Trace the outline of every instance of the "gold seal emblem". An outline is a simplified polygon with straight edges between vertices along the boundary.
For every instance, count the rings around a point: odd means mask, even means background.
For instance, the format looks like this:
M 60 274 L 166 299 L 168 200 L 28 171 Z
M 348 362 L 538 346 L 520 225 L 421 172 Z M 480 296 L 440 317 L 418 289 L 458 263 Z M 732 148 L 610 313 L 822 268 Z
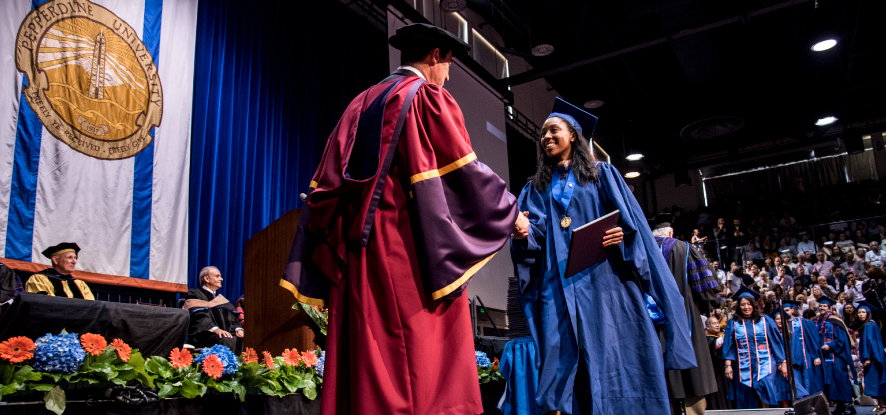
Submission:
M 16 68 L 28 77 L 22 93 L 49 133 L 79 152 L 100 159 L 124 159 L 139 153 L 153 141 L 152 128 L 160 125 L 162 114 L 162 91 L 158 71 L 149 52 L 132 27 L 109 10 L 97 4 L 82 0 L 56 0 L 47 2 L 30 12 L 21 23 L 16 42 Z

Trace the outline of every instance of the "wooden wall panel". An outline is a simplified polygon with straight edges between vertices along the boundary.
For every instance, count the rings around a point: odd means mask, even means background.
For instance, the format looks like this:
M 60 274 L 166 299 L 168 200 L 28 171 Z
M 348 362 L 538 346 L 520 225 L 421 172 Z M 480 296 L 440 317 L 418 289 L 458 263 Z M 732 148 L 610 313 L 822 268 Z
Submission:
M 248 240 L 245 247 L 244 293 L 245 301 L 245 334 L 244 345 L 253 348 L 259 353 L 265 350 L 276 356 L 281 354 L 285 348 L 296 348 L 300 351 L 313 350 L 316 346 L 314 333 L 310 326 L 310 318 L 303 312 L 291 308 L 296 301 L 293 295 L 287 290 L 279 286 L 288 258 L 300 215 L 300 208 L 288 212 Z

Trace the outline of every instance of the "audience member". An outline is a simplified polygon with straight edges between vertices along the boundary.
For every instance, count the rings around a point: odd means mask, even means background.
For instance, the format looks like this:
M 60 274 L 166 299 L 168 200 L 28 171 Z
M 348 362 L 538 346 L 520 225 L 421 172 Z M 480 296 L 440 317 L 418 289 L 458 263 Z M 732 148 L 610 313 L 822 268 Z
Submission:
M 797 275 L 794 281 L 794 285 L 799 285 L 804 288 L 809 288 L 813 283 L 812 277 L 805 272 L 806 268 L 801 266 L 796 269 Z
M 790 232 L 785 232 L 785 236 L 780 242 L 779 247 L 779 251 L 783 253 L 788 253 L 792 256 L 797 255 L 798 251 L 798 244 L 797 240 L 792 237 Z
M 863 293 L 862 282 L 858 280 L 855 274 L 850 273 L 846 275 L 846 282 L 844 291 L 848 296 L 851 303 L 857 303 L 865 300 Z
M 827 260 L 823 251 L 819 251 L 816 255 L 818 261 L 812 266 L 812 272 L 817 272 L 821 275 L 826 277 L 826 276 L 830 275 L 830 271 L 834 265 L 832 262 Z
M 865 260 L 870 266 L 875 267 L 883 267 L 884 261 L 886 259 L 886 255 L 881 254 L 879 247 L 879 243 L 876 241 L 871 241 L 870 245 L 870 249 L 865 255 Z
M 846 257 L 846 262 L 842 266 L 845 274 L 854 274 L 860 279 L 866 279 L 866 268 L 863 260 L 852 253 L 848 253 Z
M 821 295 L 825 295 L 830 298 L 834 298 L 837 294 L 837 290 L 832 286 L 828 282 L 827 278 L 823 276 L 819 276 L 817 280 L 817 285 L 815 286 L 821 290 Z M 815 288 L 813 288 L 813 295 L 815 295 Z M 816 300 L 819 296 L 820 298 L 820 295 L 816 296 Z
M 810 240 L 807 234 L 803 233 L 801 236 L 801 241 L 798 243 L 797 248 L 798 253 L 811 253 L 813 254 L 819 252 L 819 249 L 815 242 Z

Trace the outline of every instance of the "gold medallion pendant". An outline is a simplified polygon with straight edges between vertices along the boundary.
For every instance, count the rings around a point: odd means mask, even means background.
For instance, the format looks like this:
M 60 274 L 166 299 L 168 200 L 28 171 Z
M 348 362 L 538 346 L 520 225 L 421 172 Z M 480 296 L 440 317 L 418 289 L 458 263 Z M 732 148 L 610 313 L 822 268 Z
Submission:
M 571 222 L 571 218 L 567 217 L 569 216 L 564 216 L 560 223 L 561 227 L 563 228 L 567 228 L 570 226 Z

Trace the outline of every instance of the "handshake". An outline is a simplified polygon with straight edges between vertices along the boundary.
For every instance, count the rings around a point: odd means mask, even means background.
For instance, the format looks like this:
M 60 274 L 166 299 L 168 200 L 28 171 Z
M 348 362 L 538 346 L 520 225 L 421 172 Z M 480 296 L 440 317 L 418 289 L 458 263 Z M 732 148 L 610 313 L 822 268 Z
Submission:
M 526 239 L 529 234 L 529 227 L 530 223 L 528 217 L 529 211 L 519 213 L 511 236 L 515 239 Z M 606 234 L 603 239 L 603 246 L 609 246 L 616 245 L 622 242 L 624 236 L 623 229 L 619 227 L 606 230 Z

